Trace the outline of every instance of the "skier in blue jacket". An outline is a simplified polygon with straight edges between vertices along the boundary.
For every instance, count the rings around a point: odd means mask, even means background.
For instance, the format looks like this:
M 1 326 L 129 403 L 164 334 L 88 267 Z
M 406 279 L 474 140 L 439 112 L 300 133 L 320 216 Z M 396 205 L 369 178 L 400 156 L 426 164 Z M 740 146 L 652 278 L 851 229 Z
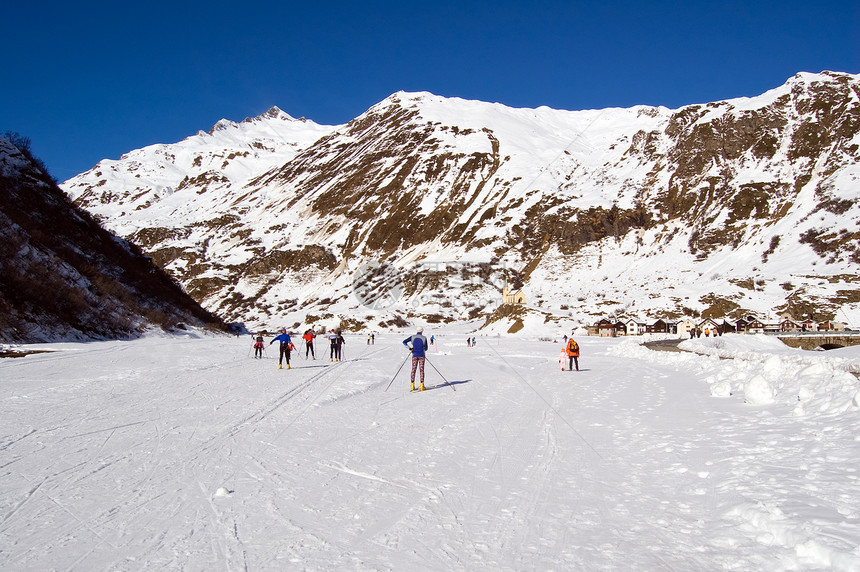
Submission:
M 415 381 L 416 369 L 420 370 L 420 390 L 423 391 L 426 389 L 424 383 L 425 374 L 424 373 L 425 357 L 428 346 L 427 338 L 423 334 L 423 328 L 418 328 L 417 333 L 403 341 L 403 345 L 412 351 L 411 386 L 411 390 L 415 391 Z
M 287 369 L 290 369 L 290 353 L 293 348 L 290 336 L 287 333 L 285 328 L 282 328 L 280 334 L 271 340 L 270 345 L 276 341 L 280 341 L 279 369 L 282 369 L 282 363 L 285 357 L 286 359 Z

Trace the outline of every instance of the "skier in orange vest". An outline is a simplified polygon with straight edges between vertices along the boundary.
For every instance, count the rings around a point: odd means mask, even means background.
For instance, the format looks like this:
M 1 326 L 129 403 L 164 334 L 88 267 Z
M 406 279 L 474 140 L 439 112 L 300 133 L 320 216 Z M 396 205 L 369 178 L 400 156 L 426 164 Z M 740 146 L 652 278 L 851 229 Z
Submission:
M 570 338 L 567 343 L 565 350 L 567 355 L 569 359 L 569 365 L 568 370 L 572 370 L 575 363 L 576 371 L 579 371 L 578 364 L 578 358 L 580 355 L 580 349 L 578 343 L 572 338 Z

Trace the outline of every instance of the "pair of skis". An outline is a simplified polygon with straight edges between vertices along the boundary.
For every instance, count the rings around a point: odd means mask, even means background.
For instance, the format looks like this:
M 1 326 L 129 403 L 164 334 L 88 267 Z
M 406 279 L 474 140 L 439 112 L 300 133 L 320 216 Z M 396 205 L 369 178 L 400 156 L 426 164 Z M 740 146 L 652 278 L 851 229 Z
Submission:
M 440 388 L 450 384 L 447 382 L 443 382 L 445 383 L 441 383 L 433 385 L 425 385 L 424 389 L 418 388 L 411 390 L 410 389 L 410 393 L 415 392 L 427 391 Z M 453 385 L 451 385 L 452 388 L 455 392 L 456 390 Z
M 425 386 L 425 390 L 435 389 L 446 385 L 450 386 L 456 393 L 456 389 L 435 366 L 425 355 L 425 361 L 431 365 L 444 381 L 444 383 L 431 386 Z M 407 355 L 407 356 L 402 363 L 384 391 L 387 392 L 388 390 L 399 373 L 403 368 L 411 355 Z M 419 389 L 411 390 L 411 392 L 421 392 L 420 388 Z

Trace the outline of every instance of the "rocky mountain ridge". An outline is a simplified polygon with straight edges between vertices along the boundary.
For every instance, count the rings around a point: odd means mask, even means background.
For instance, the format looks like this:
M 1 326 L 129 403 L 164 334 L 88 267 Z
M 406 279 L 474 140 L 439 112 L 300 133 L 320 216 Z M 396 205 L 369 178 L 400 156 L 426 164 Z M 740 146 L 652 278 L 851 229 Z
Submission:
M 761 96 L 670 109 L 649 107 L 579 111 L 523 109 L 421 93 L 395 93 L 346 125 L 327 127 L 293 119 L 278 110 L 240 124 L 220 121 L 209 135 L 199 134 L 180 143 L 131 152 L 119 161 L 106 161 L 62 185 L 73 199 L 121 235 L 137 243 L 208 308 L 234 321 L 299 323 L 342 318 L 359 327 L 377 327 L 404 319 L 435 322 L 485 318 L 496 312 L 504 284 L 524 288 L 527 312 L 547 322 L 583 322 L 606 314 L 694 315 L 774 312 L 793 304 L 797 311 L 826 317 L 847 312 L 859 322 L 860 198 L 860 79 L 854 75 L 825 72 L 799 75 Z

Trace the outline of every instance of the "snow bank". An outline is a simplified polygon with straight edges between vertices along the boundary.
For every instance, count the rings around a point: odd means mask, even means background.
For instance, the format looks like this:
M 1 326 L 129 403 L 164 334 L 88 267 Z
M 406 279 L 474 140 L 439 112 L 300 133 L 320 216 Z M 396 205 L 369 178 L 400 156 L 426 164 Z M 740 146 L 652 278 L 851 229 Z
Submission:
M 680 342 L 679 348 L 700 354 L 716 356 L 721 358 L 740 359 L 749 361 L 768 362 L 778 355 L 780 360 L 797 368 L 818 365 L 828 370 L 860 373 L 860 346 L 837 349 L 824 352 L 811 352 L 789 347 L 773 336 L 761 335 L 728 335 L 715 338 L 699 338 Z
M 746 403 L 753 405 L 780 404 L 791 405 L 798 416 L 810 413 L 839 413 L 860 406 L 860 384 L 852 372 L 860 372 L 860 347 L 826 352 L 810 352 L 790 348 L 771 336 L 738 336 L 728 335 L 723 337 L 688 340 L 681 342 L 678 347 L 689 353 L 654 352 L 641 345 L 641 340 L 628 340 L 608 350 L 616 356 L 636 357 L 664 365 L 690 366 L 699 372 L 702 380 L 709 384 L 711 394 L 716 397 L 727 397 L 737 394 L 743 396 Z
M 758 502 L 741 504 L 728 512 L 727 517 L 736 521 L 741 530 L 757 534 L 770 545 L 793 548 L 800 562 L 805 562 L 815 569 L 823 568 L 848 571 L 857 570 L 860 565 L 860 559 L 853 555 L 837 551 L 814 539 L 809 539 L 803 527 L 794 522 L 779 508 Z M 786 568 L 791 570 L 797 563 L 791 562 L 792 568 Z

